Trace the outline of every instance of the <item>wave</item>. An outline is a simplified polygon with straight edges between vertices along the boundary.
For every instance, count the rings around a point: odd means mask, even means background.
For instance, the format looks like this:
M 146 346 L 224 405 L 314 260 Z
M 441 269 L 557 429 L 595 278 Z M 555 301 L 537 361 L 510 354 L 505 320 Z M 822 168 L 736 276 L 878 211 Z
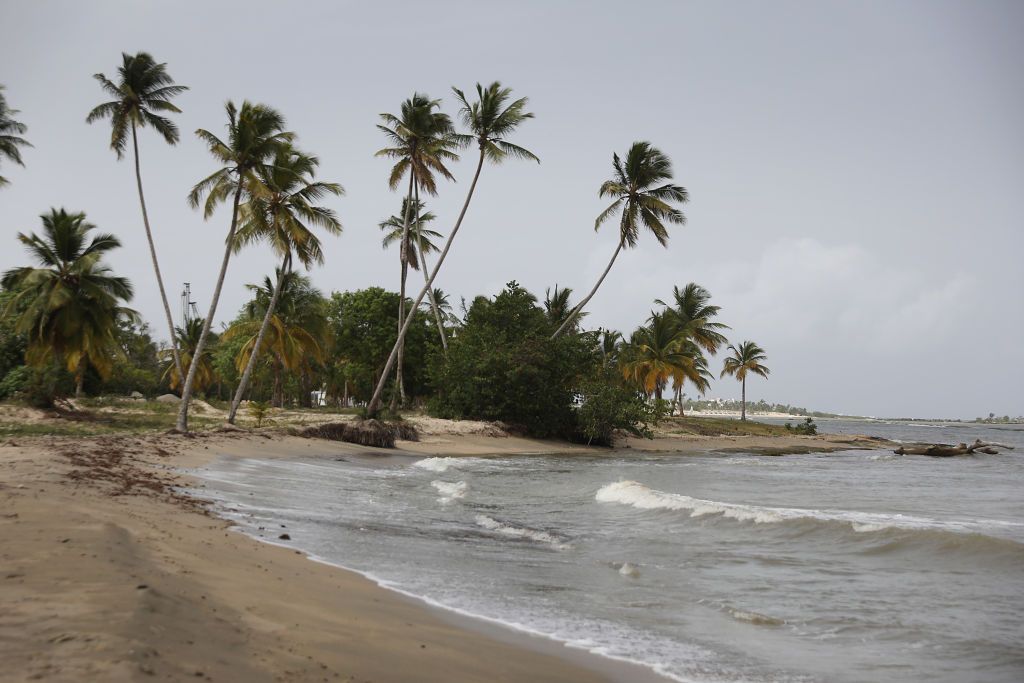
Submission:
M 559 550 L 571 549 L 572 545 L 557 536 L 545 531 L 516 526 L 499 521 L 486 515 L 478 514 L 475 518 L 476 524 L 486 529 L 506 536 L 543 543 Z
M 430 483 L 441 495 L 438 500 L 442 503 L 446 504 L 464 497 L 468 489 L 468 484 L 464 481 L 459 481 L 453 483 L 435 480 Z
M 684 495 L 658 491 L 635 481 L 621 481 L 604 486 L 597 491 L 596 501 L 623 504 L 640 509 L 655 510 L 688 511 L 693 518 L 715 515 L 740 521 L 765 524 L 807 520 L 817 522 L 848 524 L 855 532 L 866 533 L 889 530 L 930 531 L 985 535 L 987 531 L 1010 531 L 1024 528 L 1023 523 L 994 520 L 960 521 L 935 519 L 908 515 L 850 511 L 771 507 L 721 502 L 694 498 Z M 997 537 L 997 541 L 1014 541 Z

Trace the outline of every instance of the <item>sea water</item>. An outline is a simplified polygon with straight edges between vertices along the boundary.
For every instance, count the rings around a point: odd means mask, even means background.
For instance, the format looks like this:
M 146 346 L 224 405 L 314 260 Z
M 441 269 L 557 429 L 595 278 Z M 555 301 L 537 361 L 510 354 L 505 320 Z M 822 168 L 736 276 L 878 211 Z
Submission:
M 217 460 L 197 473 L 206 483 L 201 492 L 248 533 L 274 542 L 286 530 L 291 545 L 318 558 L 365 573 L 383 585 L 462 613 L 485 618 L 603 655 L 636 662 L 678 681 L 1024 681 L 1024 430 L 960 425 L 935 428 L 916 424 L 825 423 L 829 431 L 852 431 L 899 439 L 955 442 L 981 439 L 1016 444 L 1018 450 L 995 456 L 944 458 L 900 457 L 881 450 L 773 457 L 741 454 L 649 455 L 624 450 L 598 455 L 400 459 Z

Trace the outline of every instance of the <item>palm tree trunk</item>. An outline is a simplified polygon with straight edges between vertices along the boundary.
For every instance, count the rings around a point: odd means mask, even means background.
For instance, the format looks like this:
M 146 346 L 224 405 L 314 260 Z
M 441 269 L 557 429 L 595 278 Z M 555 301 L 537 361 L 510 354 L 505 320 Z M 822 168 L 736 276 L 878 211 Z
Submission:
M 211 303 L 199 340 L 193 354 L 194 362 L 190 363 L 189 371 L 182 390 L 181 403 L 176 424 L 176 430 L 183 433 L 188 433 L 188 410 L 197 368 L 206 344 L 216 311 L 233 247 L 233 243 L 238 219 L 239 207 L 242 190 L 242 178 L 239 178 L 233 202 L 232 217 L 228 235 L 226 240 L 225 251 Z
M 439 333 L 443 351 L 446 360 L 448 356 L 448 346 L 443 324 L 439 309 L 434 294 L 433 288 L 428 288 L 428 296 Z M 425 283 L 428 279 L 427 271 L 428 267 L 425 260 L 425 251 L 423 247 L 422 235 L 420 231 L 419 212 L 415 213 L 418 256 L 420 267 Z M 419 207 L 418 183 L 414 184 L 415 205 Z
M 275 289 L 273 293 L 249 358 L 233 399 L 227 420 L 228 424 L 234 424 L 239 406 L 248 387 L 252 373 L 266 333 L 273 315 L 276 309 L 286 272 L 289 266 L 289 259 L 287 255 L 283 261 L 279 272 Z
M 481 148 L 478 164 L 464 204 L 435 266 L 430 276 L 413 305 L 413 311 L 407 316 L 399 335 L 399 343 L 403 339 L 414 317 L 415 308 L 421 304 L 426 293 L 431 287 L 451 247 L 452 242 L 461 226 L 479 179 L 485 157 L 483 148 Z M 396 343 L 386 363 L 373 395 L 367 407 L 367 414 L 372 417 L 379 409 L 384 385 L 395 363 L 398 354 L 399 344 Z
M 554 339 L 561 335 L 568 326 L 574 320 L 596 293 L 612 267 L 623 246 L 621 239 L 611 259 L 611 260 L 592 290 L 569 314 L 566 319 L 550 338 Z
M 273 365 L 273 383 L 271 403 L 273 407 L 279 408 L 283 408 L 283 398 L 282 363 L 278 356 Z
M 177 336 L 170 308 L 166 295 L 150 225 L 142 185 L 139 154 L 135 122 L 132 122 L 132 131 L 136 180 L 146 235 L 150 251 L 151 258 L 156 277 L 170 335 L 170 339 L 173 361 L 177 369 L 179 377 L 184 376 L 177 340 Z
M 401 333 L 405 316 L 406 284 L 407 280 L 410 212 L 416 210 L 413 200 L 415 173 L 410 169 L 409 183 L 403 216 L 403 225 L 402 238 L 400 244 L 400 261 L 401 265 L 399 310 L 397 324 L 399 350 L 398 363 L 396 373 L 396 384 L 390 405 L 390 410 L 394 413 L 400 396 L 402 406 L 406 401 L 403 370 L 404 362 L 404 339 Z
M 75 395 L 76 399 L 82 398 L 84 395 L 84 369 L 80 365 L 75 374 Z
M 745 416 L 745 376 L 741 381 L 741 421 L 745 421 L 746 417 Z

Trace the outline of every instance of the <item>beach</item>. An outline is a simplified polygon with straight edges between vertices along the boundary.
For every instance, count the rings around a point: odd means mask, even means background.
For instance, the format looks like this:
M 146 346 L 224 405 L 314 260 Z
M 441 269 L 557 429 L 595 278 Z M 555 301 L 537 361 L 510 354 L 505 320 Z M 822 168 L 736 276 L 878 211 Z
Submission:
M 0 446 L 0 481 L 3 569 L 0 650 L 5 665 L 0 680 L 135 680 L 145 674 L 164 680 L 203 679 L 213 680 L 504 681 L 533 680 L 556 681 L 640 680 L 647 674 L 627 666 L 628 676 L 610 660 L 581 655 L 544 639 L 522 637 L 502 629 L 485 629 L 380 587 L 362 576 L 309 560 L 299 551 L 258 542 L 237 532 L 176 488 L 191 483 L 177 470 L 201 467 L 215 458 L 331 458 L 373 453 L 372 457 L 570 452 L 595 452 L 580 446 L 443 429 L 436 426 L 416 442 L 402 442 L 398 451 L 387 451 L 268 433 L 203 434 L 192 438 L 169 435 L 16 438 Z M 674 449 L 736 446 L 742 438 L 672 440 Z M 657 440 L 640 445 L 667 448 Z

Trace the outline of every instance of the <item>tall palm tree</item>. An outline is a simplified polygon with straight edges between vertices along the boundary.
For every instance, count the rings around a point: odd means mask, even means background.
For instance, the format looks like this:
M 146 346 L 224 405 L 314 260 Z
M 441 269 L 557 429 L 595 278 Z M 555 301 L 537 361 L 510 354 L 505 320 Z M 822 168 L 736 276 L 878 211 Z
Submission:
M 147 241 L 170 336 L 173 361 L 180 376 L 184 374 L 176 338 L 175 328 L 160 269 L 144 196 L 140 167 L 137 128 L 150 126 L 158 132 L 170 146 L 179 142 L 179 131 L 174 122 L 155 112 L 180 113 L 180 109 L 169 101 L 189 88 L 175 84 L 166 70 L 166 64 L 158 63 L 148 53 L 140 52 L 135 55 L 122 54 L 122 64 L 118 70 L 119 78 L 116 84 L 100 73 L 94 74 L 104 91 L 115 99 L 96 106 L 87 117 L 87 123 L 107 118 L 111 119 L 112 129 L 110 146 L 115 152 L 119 160 L 123 158 L 129 129 L 131 133 L 137 187 Z
M 418 191 L 421 186 L 428 195 L 437 195 L 435 172 L 450 181 L 455 179 L 444 164 L 458 159 L 457 149 L 460 143 L 449 116 L 439 111 L 441 101 L 416 92 L 411 98 L 402 103 L 399 116 L 383 112 L 380 116 L 383 122 L 377 128 L 384 133 L 391 145 L 378 151 L 376 155 L 396 160 L 388 180 L 391 190 L 397 189 L 405 175 L 409 175 L 409 185 L 402 212 L 402 232 L 400 260 L 401 277 L 398 321 L 397 326 L 400 332 L 404 321 L 406 297 L 405 290 L 410 248 L 409 229 L 413 214 L 420 205 Z M 403 377 L 404 355 L 404 341 L 399 334 L 398 361 L 396 373 L 397 392 L 392 401 L 392 409 L 400 396 L 402 404 L 406 401 Z M 447 344 L 442 331 L 442 345 L 447 352 Z
M 43 235 L 18 233 L 18 238 L 39 265 L 10 269 L 3 274 L 0 284 L 6 289 L 16 292 L 3 314 L 10 315 L 16 310 L 23 310 L 15 325 L 16 332 L 27 335 L 26 363 L 41 367 L 54 358 L 58 358 L 75 377 L 76 396 L 81 396 L 86 368 L 91 366 L 104 378 L 109 375 L 115 358 L 122 352 L 117 338 L 118 320 L 126 317 L 135 320 L 136 312 L 119 305 L 132 299 L 132 287 L 126 278 L 114 276 L 101 260 L 106 253 L 120 246 L 120 242 L 111 234 L 88 235 L 96 226 L 86 221 L 86 214 L 53 209 L 42 217 Z
M 766 357 L 764 350 L 752 341 L 743 341 L 738 346 L 728 345 L 728 350 L 732 352 L 731 356 L 725 358 L 723 369 L 720 375 L 723 379 L 726 375 L 735 376 L 741 383 L 742 389 L 741 412 L 741 420 L 745 420 L 745 383 L 748 371 L 766 378 L 770 373 L 770 369 L 762 364 Z
M 16 164 L 24 166 L 19 147 L 32 147 L 28 141 L 21 137 L 27 130 L 26 125 L 11 118 L 20 113 L 19 110 L 9 109 L 3 92 L 4 86 L 0 84 L 0 158 L 5 157 Z M 0 187 L 9 184 L 8 180 L 0 175 Z
M 411 208 L 407 199 L 403 199 L 400 215 L 393 215 L 378 225 L 386 233 L 381 244 L 385 248 L 398 241 L 400 247 L 400 257 L 404 262 L 401 274 L 402 279 L 400 297 L 405 291 L 405 280 L 408 268 L 422 272 L 425 280 L 427 278 L 426 267 L 423 258 L 430 253 L 435 253 L 439 250 L 434 241 L 443 237 L 440 233 L 426 228 L 425 224 L 433 221 L 436 217 L 432 212 L 424 211 L 423 203 L 414 198 Z M 447 352 L 447 341 L 443 324 L 443 317 L 433 291 L 429 293 L 429 301 L 438 329 L 443 349 Z M 404 318 L 404 310 L 400 310 L 400 318 Z M 412 216 L 407 222 L 406 216 Z M 400 309 L 404 303 L 400 301 Z
M 236 235 L 236 250 L 246 244 L 265 239 L 271 248 L 283 261 L 277 271 L 277 280 L 240 380 L 227 419 L 229 423 L 234 424 L 238 408 L 247 389 L 257 357 L 277 306 L 283 279 L 291 270 L 294 256 L 308 271 L 315 264 L 324 263 L 320 242 L 310 227 L 318 227 L 333 235 L 341 234 L 342 226 L 333 210 L 313 204 L 328 195 L 341 196 L 345 190 L 338 184 L 314 181 L 319 159 L 298 151 L 289 144 L 283 144 L 277 151 L 272 165 L 259 167 L 251 180 L 252 185 L 248 190 L 249 200 L 239 208 L 242 220 Z
M 186 373 L 196 357 L 195 352 L 202 333 L 203 320 L 198 318 L 191 318 L 185 321 L 184 326 L 176 328 L 181 361 Z M 198 357 L 196 373 L 193 386 L 196 393 L 204 393 L 214 382 L 217 376 L 213 363 L 213 356 L 209 344 Z M 167 381 L 172 390 L 180 389 L 184 381 L 184 373 L 180 373 L 172 357 L 163 375 L 163 379 Z
M 282 273 L 279 268 L 275 282 L 266 277 L 262 285 L 246 285 L 256 295 L 245 307 L 246 319 L 231 326 L 224 334 L 225 341 L 239 336 L 246 340 L 239 351 L 236 363 L 239 370 L 251 368 L 258 359 L 269 358 L 274 378 L 272 402 L 275 407 L 283 407 L 283 372 L 297 372 L 310 357 L 321 363 L 323 359 L 323 348 L 318 339 L 324 337 L 326 322 L 308 302 L 323 298 L 311 285 L 307 278 L 296 272 Z M 269 311 L 270 324 L 265 328 L 260 319 L 266 320 Z M 271 313 L 272 301 L 278 305 Z
M 551 338 L 561 335 L 594 296 L 608 274 L 623 247 L 636 247 L 641 225 L 647 228 L 662 246 L 667 246 L 668 232 L 664 223 L 685 224 L 685 215 L 668 202 L 685 203 L 688 199 L 687 189 L 669 182 L 673 176 L 671 160 L 648 142 L 634 142 L 627 154 L 624 164 L 617 154 L 613 154 L 613 177 L 602 184 L 599 190 L 599 197 L 614 197 L 615 201 L 595 219 L 595 231 L 620 209 L 618 244 L 608 265 L 589 294 L 575 307 L 572 313 Z
M 242 196 L 246 189 L 258 186 L 258 175 L 263 167 L 271 163 L 281 146 L 292 141 L 295 134 L 284 131 L 285 120 L 281 114 L 266 105 L 243 102 L 240 111 L 230 100 L 226 105 L 228 136 L 226 142 L 204 129 L 197 129 L 196 134 L 207 146 L 211 154 L 225 165 L 197 184 L 189 195 L 189 202 L 195 208 L 204 204 L 204 218 L 209 218 L 219 204 L 233 196 L 231 220 L 225 242 L 225 250 L 210 306 L 196 350 L 196 355 L 201 355 L 211 328 L 231 255 L 236 246 L 236 233 Z M 196 367 L 194 363 L 188 372 L 182 392 L 182 399 L 176 425 L 177 431 L 188 432 L 188 410 Z
M 511 88 L 503 88 L 498 81 L 485 88 L 477 83 L 477 100 L 470 104 L 462 90 L 452 88 L 461 104 L 460 117 L 471 133 L 455 137 L 463 146 L 477 142 L 479 150 L 478 163 L 463 206 L 428 279 L 413 305 L 413 309 L 406 318 L 367 408 L 367 413 L 372 416 L 378 411 L 384 387 L 396 360 L 404 338 L 414 318 L 413 314 L 432 287 L 463 221 L 473 196 L 485 159 L 498 164 L 509 158 L 514 158 L 540 161 L 533 153 L 508 141 L 508 137 L 527 119 L 533 118 L 533 114 L 525 110 L 529 100 L 524 97 L 512 101 Z

